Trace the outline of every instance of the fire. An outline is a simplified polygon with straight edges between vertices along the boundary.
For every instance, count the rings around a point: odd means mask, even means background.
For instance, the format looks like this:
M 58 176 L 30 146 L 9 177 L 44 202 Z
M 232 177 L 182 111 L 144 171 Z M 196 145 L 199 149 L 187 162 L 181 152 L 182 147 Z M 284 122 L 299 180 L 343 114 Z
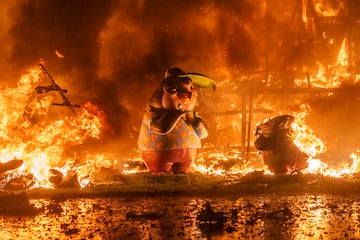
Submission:
M 300 150 L 309 156 L 307 169 L 304 170 L 305 173 L 320 174 L 333 177 L 352 176 L 360 171 L 359 165 L 360 161 L 359 152 L 352 153 L 350 157 L 353 161 L 351 165 L 345 164 L 339 168 L 331 168 L 325 163 L 318 159 L 321 154 L 326 152 L 326 147 L 322 140 L 318 138 L 311 128 L 306 123 L 306 116 L 308 116 L 311 109 L 307 104 L 302 104 L 299 111 L 288 113 L 295 117 L 295 122 L 291 125 L 295 133 L 294 143 Z M 348 41 L 345 37 L 341 44 L 336 63 L 325 66 L 325 65 L 317 61 L 318 67 L 317 73 L 312 75 L 310 74 L 307 79 L 296 79 L 295 82 L 297 88 L 308 88 L 335 89 L 340 87 L 343 82 L 349 79 L 350 75 L 348 69 L 349 62 L 348 49 Z M 232 158 L 231 154 L 219 153 L 213 153 L 207 156 L 208 160 L 205 160 L 204 155 L 200 156 L 199 160 L 194 164 L 194 168 L 199 172 L 206 174 L 213 174 L 222 176 L 232 174 L 245 174 L 259 170 L 269 174 L 265 166 L 255 167 L 257 165 L 250 162 L 254 159 L 243 159 L 241 155 Z M 235 126 L 234 121 L 240 125 L 241 117 L 236 121 L 235 116 L 230 122 Z M 226 163 L 233 161 L 232 167 L 225 168 Z M 360 78 L 355 75 L 355 83 Z M 237 102 L 233 101 L 230 103 L 235 106 Z M 315 7 L 319 8 L 320 4 Z M 283 114 L 279 112 L 279 115 Z M 325 15 L 329 13 L 324 13 Z
M 333 7 L 335 6 L 329 7 L 330 3 L 327 1 L 319 1 L 321 2 L 316 2 L 314 5 L 314 7 L 317 13 L 321 16 L 338 16 L 340 12 L 345 10 L 345 7 L 343 2 L 338 2 L 338 7 L 336 8 Z
M 345 38 L 342 42 L 340 50 L 338 54 L 337 60 L 336 64 L 330 64 L 326 66 L 319 62 L 317 62 L 318 68 L 317 73 L 309 76 L 309 79 L 296 79 L 295 82 L 297 87 L 308 87 L 309 83 L 311 87 L 326 88 L 338 88 L 342 84 L 343 80 L 348 78 L 350 75 L 348 71 L 348 67 L 349 63 L 347 39 Z
M 343 168 L 337 169 L 329 168 L 327 164 L 316 158 L 320 154 L 325 152 L 326 148 L 324 144 L 320 139 L 316 137 L 312 130 L 305 124 L 305 116 L 308 115 L 308 111 L 306 110 L 310 108 L 303 105 L 303 111 L 296 114 L 296 120 L 292 126 L 296 133 L 296 137 L 294 140 L 294 142 L 301 150 L 309 155 L 308 164 L 308 168 L 303 172 L 308 173 L 321 174 L 325 176 L 340 177 L 345 176 L 350 176 L 359 172 L 360 170 L 359 164 L 360 160 L 359 153 L 357 152 L 351 154 L 350 157 L 353 161 L 351 167 L 344 164 Z
M 64 58 L 64 56 L 60 51 L 56 50 L 55 49 L 55 53 L 57 57 L 61 59 L 62 58 Z
M 349 63 L 348 59 L 347 48 L 348 42 L 347 44 L 347 39 L 345 38 L 342 43 L 340 51 L 338 55 L 337 61 L 337 65 L 339 65 L 343 67 L 347 67 Z
M 360 153 L 359 151 L 355 151 L 357 152 L 351 154 L 350 156 L 353 160 L 352 164 L 350 168 L 350 172 L 352 173 L 356 173 L 360 172 Z
M 323 142 L 318 138 L 317 138 L 312 130 L 309 126 L 305 124 L 305 117 L 309 114 L 308 112 L 309 106 L 308 106 L 304 104 L 301 107 L 302 111 L 292 114 L 295 118 L 295 122 L 291 125 L 295 132 L 295 137 L 294 141 L 295 145 L 297 145 L 301 151 L 312 157 L 318 156 L 320 154 L 326 151 L 326 148 Z
M 49 180 L 49 170 L 55 168 L 66 174 L 67 172 L 77 168 L 78 172 L 85 176 L 89 174 L 91 170 L 85 171 L 83 169 L 92 169 L 85 164 L 77 165 L 82 159 L 78 159 L 76 153 L 69 154 L 67 149 L 82 145 L 89 139 L 99 139 L 102 128 L 102 123 L 100 117 L 88 110 L 92 103 L 86 103 L 87 108 L 77 108 L 75 113 L 69 110 L 67 113 L 58 113 L 60 106 L 51 105 L 56 98 L 56 93 L 38 94 L 34 91 L 34 88 L 46 80 L 40 68 L 35 67 L 26 74 L 22 76 L 15 88 L 6 87 L 0 90 L 0 107 L 2 114 L 0 117 L 0 143 L 1 147 L 0 158 L 1 163 L 13 159 L 20 159 L 24 161 L 23 165 L 15 171 L 20 175 L 25 173 L 33 175 L 36 180 L 35 186 L 47 187 L 51 187 Z

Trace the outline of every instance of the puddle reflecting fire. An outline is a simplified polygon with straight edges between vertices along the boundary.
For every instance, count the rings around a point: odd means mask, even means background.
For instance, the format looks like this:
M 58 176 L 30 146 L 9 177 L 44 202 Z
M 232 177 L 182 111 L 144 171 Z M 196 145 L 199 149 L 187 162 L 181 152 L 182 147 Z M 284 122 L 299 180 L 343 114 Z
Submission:
M 278 239 L 277 237 L 292 239 L 360 239 L 360 229 L 358 225 L 358 212 L 360 203 L 356 196 L 312 195 L 281 196 L 269 195 L 250 195 L 239 198 L 216 198 L 212 199 L 204 198 L 175 198 L 167 197 L 136 199 L 113 198 L 91 199 L 72 199 L 56 203 L 46 200 L 30 200 L 36 207 L 53 206 L 34 216 L 0 216 L 0 222 L 1 229 L 0 233 L 4 239 L 126 239 L 266 239 Z M 214 212 L 224 212 L 225 219 L 224 224 L 206 228 L 200 226 L 197 218 L 204 207 L 208 202 Z

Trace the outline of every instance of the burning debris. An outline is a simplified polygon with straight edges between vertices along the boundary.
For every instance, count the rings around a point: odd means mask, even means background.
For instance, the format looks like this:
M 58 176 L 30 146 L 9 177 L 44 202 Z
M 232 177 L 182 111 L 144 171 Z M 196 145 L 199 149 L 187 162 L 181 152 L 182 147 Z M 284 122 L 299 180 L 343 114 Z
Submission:
M 6 162 L 0 163 L 0 188 L 8 190 L 21 190 L 26 189 L 34 184 L 34 176 L 31 174 L 22 174 L 20 175 L 11 171 L 12 170 L 14 170 L 18 168 L 23 164 L 23 160 L 16 159 L 12 159 L 12 160 Z
M 20 172 L 9 172 L 7 173 L 3 173 L 0 178 L 0 188 L 6 190 L 14 191 L 21 190 L 25 190 L 29 189 L 35 185 L 37 181 L 36 177 L 32 173 Z M 61 171 L 54 169 L 49 170 L 48 180 L 52 185 L 52 187 L 57 188 L 68 188 L 79 189 L 81 186 L 78 178 L 78 174 L 74 171 L 69 171 L 65 176 Z M 14 161 L 16 160 L 11 160 Z
M 78 179 L 78 174 L 74 171 L 69 171 L 64 177 L 64 174 L 60 171 L 56 169 L 50 169 L 49 172 L 49 182 L 50 182 L 57 188 L 79 188 L 81 187 Z
M 11 173 L 7 175 L 5 175 L 5 177 L 1 179 L 3 183 L 2 184 L 2 188 L 6 190 L 16 191 L 19 190 L 25 190 L 30 188 L 35 185 L 36 181 L 36 180 L 33 174 L 29 173 Z
M 23 163 L 23 160 L 15 159 L 5 162 L 0 162 L 0 175 L 7 171 L 19 168 Z
M 289 173 L 301 170 L 307 168 L 307 160 L 309 156 L 301 151 L 295 144 L 294 141 L 295 137 L 292 125 L 295 117 L 288 115 L 283 115 L 271 119 L 257 126 L 255 136 L 256 134 L 255 146 L 258 150 L 262 151 L 264 162 L 272 173 L 278 174 Z
M 44 72 L 51 82 L 51 84 L 47 86 L 37 86 L 35 89 L 38 94 L 49 93 L 47 92 L 53 91 L 58 92 L 60 95 L 63 101 L 63 103 L 52 103 L 53 105 L 64 106 L 70 107 L 71 110 L 73 110 L 72 107 L 76 107 L 79 108 L 80 106 L 81 105 L 73 104 L 72 104 L 66 96 L 65 93 L 67 93 L 67 91 L 66 89 L 62 89 L 55 81 L 48 71 L 46 69 L 44 65 L 43 64 L 39 64 L 40 67 L 43 72 Z

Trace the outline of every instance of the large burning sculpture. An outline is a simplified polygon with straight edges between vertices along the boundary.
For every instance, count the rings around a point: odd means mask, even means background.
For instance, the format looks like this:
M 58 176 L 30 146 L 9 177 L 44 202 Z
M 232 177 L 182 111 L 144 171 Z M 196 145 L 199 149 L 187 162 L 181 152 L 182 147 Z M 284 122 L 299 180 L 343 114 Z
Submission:
M 268 120 L 256 127 L 255 136 L 256 134 L 255 146 L 258 150 L 262 151 L 264 163 L 269 169 L 269 170 L 275 174 L 291 173 L 297 171 L 305 169 L 307 166 L 308 155 L 302 152 L 294 143 L 294 132 L 292 126 L 291 126 L 294 120 L 294 117 L 290 115 L 282 115 Z
M 142 153 L 142 157 L 148 169 L 155 174 L 172 172 L 177 173 L 186 173 L 190 166 L 197 156 L 198 150 L 201 146 L 201 140 L 208 136 L 207 128 L 202 119 L 195 110 L 197 103 L 198 94 L 195 87 L 211 87 L 215 88 L 215 83 L 212 79 L 200 74 L 190 73 L 186 73 L 179 68 L 170 68 L 166 73 L 164 78 L 157 90 L 153 93 L 144 115 L 139 135 L 139 147 Z

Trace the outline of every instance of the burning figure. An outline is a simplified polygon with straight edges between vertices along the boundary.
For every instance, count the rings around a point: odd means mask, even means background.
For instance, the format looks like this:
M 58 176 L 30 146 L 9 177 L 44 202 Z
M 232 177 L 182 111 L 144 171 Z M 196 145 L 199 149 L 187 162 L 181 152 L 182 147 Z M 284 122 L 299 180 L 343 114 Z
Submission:
M 201 74 L 189 73 L 185 73 L 181 68 L 171 68 L 165 73 L 165 77 L 158 88 L 153 94 L 147 107 L 142 122 L 138 141 L 139 147 L 142 153 L 142 157 L 148 169 L 154 174 L 167 173 L 171 171 L 175 173 L 186 173 L 197 155 L 198 150 L 201 146 L 201 140 L 208 136 L 207 128 L 202 119 L 195 110 L 198 94 L 195 87 L 211 87 L 215 88 L 215 82 L 211 79 Z
M 255 146 L 258 150 L 263 151 L 263 155 L 264 163 L 268 166 L 269 170 L 275 174 L 291 173 L 297 171 L 307 168 L 307 163 L 308 155 L 300 151 L 300 150 L 294 143 L 294 132 L 291 125 L 294 120 L 294 117 L 289 115 L 282 115 L 269 120 L 257 126 L 255 134 L 256 135 Z

